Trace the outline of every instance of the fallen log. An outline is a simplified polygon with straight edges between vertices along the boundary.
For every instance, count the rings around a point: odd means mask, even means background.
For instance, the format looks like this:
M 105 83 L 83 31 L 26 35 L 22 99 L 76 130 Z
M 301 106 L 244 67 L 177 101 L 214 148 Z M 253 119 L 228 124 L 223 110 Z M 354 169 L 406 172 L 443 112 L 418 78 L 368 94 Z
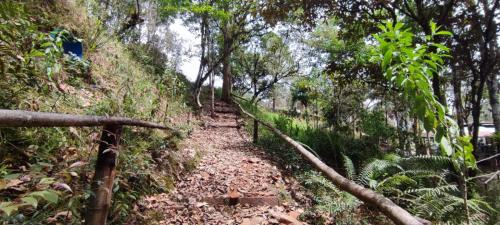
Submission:
M 333 183 L 340 189 L 349 193 L 366 203 L 373 205 L 379 208 L 380 211 L 388 217 L 395 223 L 399 225 L 418 225 L 431 224 L 429 221 L 416 217 L 394 203 L 389 199 L 378 193 L 370 189 L 364 187 L 344 177 L 327 165 L 296 141 L 284 134 L 278 129 L 269 124 L 258 119 L 253 115 L 247 112 L 235 101 L 242 113 L 257 121 L 296 149 L 299 154 L 321 172 Z

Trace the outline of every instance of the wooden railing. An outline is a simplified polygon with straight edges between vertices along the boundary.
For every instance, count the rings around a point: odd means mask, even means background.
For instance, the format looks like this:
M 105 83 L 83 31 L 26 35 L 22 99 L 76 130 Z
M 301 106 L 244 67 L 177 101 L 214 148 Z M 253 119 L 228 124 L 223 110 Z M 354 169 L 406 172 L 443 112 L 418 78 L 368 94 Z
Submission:
M 92 181 L 91 188 L 93 192 L 87 204 L 87 211 L 85 217 L 85 224 L 92 225 L 105 225 L 111 203 L 113 186 L 115 176 L 116 158 L 119 151 L 120 138 L 123 126 L 132 126 L 161 129 L 168 129 L 168 127 L 158 124 L 144 121 L 121 117 L 96 116 L 74 115 L 56 113 L 36 112 L 17 110 L 0 110 L 0 127 L 78 127 L 103 126 L 102 134 L 100 140 L 96 164 L 95 165 L 95 173 Z
M 254 123 L 253 138 L 254 143 L 258 141 L 258 124 L 261 124 L 276 135 L 293 147 L 301 156 L 318 170 L 324 174 L 328 179 L 342 190 L 348 192 L 362 201 L 371 205 L 378 207 L 381 212 L 391 219 L 394 223 L 404 225 L 416 225 L 431 224 L 429 221 L 416 217 L 394 203 L 389 199 L 380 194 L 379 194 L 372 190 L 364 187 L 344 177 L 323 162 L 300 143 L 294 140 L 280 131 L 280 130 L 265 122 L 260 120 L 255 116 L 244 110 L 237 101 L 233 101 L 238 107 L 241 112 L 252 119 Z

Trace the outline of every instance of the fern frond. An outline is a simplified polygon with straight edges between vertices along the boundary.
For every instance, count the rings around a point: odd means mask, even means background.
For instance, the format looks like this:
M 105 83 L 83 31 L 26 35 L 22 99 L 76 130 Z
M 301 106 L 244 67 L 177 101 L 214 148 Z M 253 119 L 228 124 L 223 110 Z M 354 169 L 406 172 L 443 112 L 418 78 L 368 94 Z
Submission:
M 435 170 L 446 170 L 450 168 L 450 166 L 454 166 L 452 167 L 456 169 L 461 167 L 458 161 L 453 159 L 449 157 L 433 155 L 417 155 L 419 156 L 414 156 L 407 158 L 403 158 L 400 160 L 403 167 L 408 168 L 425 168 Z
M 423 198 L 430 197 L 435 198 L 444 195 L 448 194 L 450 192 L 457 192 L 459 191 L 457 185 L 453 184 L 447 184 L 449 185 L 445 185 L 431 188 L 426 188 L 410 189 L 404 192 L 405 194 L 409 194 L 413 193 L 417 194 Z
M 343 154 L 342 155 L 344 163 L 344 168 L 346 171 L 346 175 L 348 179 L 353 180 L 354 180 L 356 175 L 356 171 L 353 163 L 351 159 L 347 156 Z
M 378 183 L 376 190 L 381 190 L 396 189 L 400 191 L 398 192 L 403 192 L 397 188 L 403 185 L 408 186 L 418 185 L 417 184 L 417 182 L 412 178 L 406 175 L 402 174 L 397 174 L 386 178 Z
M 404 170 L 396 163 L 385 160 L 377 159 L 375 159 L 364 167 L 356 179 L 358 183 L 365 185 L 369 185 L 370 184 L 370 180 L 376 180 L 376 175 L 385 173 L 389 168 L 394 168 L 399 171 L 400 171 Z

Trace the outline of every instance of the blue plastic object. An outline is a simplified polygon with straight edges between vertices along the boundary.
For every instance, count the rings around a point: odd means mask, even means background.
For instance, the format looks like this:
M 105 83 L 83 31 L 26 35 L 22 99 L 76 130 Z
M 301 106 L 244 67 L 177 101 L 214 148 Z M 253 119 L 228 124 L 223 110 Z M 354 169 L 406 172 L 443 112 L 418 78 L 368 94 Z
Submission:
M 67 32 L 62 35 L 63 36 L 62 47 L 63 47 L 64 53 L 68 54 L 73 55 L 81 59 L 83 59 L 83 43 Z M 51 32 L 50 31 L 50 35 L 53 39 L 54 38 L 60 33 L 64 31 L 63 30 L 58 28 Z
M 81 42 L 74 40 L 64 40 L 62 44 L 64 51 L 64 53 L 69 54 L 73 54 L 81 59 L 83 58 L 83 45 Z

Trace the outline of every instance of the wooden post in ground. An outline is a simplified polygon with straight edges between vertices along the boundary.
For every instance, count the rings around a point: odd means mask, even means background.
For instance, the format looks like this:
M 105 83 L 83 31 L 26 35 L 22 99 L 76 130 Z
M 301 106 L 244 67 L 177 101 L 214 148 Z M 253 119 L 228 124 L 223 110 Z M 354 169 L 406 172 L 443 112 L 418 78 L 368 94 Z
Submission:
M 103 129 L 98 152 L 98 155 L 95 167 L 95 174 L 92 181 L 92 194 L 88 202 L 85 223 L 87 225 L 105 225 L 109 209 L 111 203 L 113 186 L 115 174 L 115 168 L 122 128 L 122 125 L 106 125 Z
M 253 121 L 254 121 L 253 126 L 253 142 L 256 143 L 257 143 L 258 139 L 258 122 L 255 118 Z

